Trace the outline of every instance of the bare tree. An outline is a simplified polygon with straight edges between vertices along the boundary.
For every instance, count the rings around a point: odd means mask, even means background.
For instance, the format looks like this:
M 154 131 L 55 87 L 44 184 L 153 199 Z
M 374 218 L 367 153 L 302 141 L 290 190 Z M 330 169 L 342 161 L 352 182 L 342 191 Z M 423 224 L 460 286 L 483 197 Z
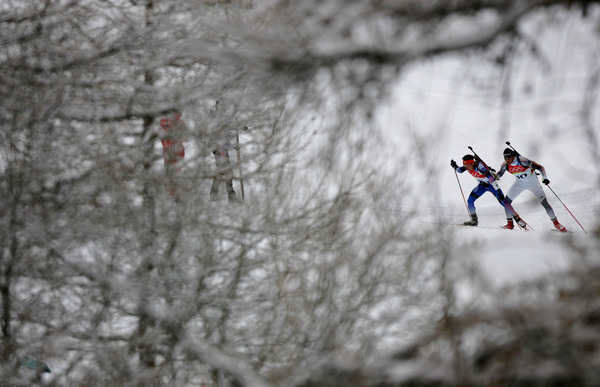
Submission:
M 420 338 L 411 350 L 427 349 L 427 345 L 449 348 L 455 383 L 470 380 L 469 356 L 463 349 L 463 330 L 482 323 L 484 317 L 461 314 L 455 302 L 456 283 L 464 277 L 451 271 L 459 250 L 449 235 L 411 228 L 411 211 L 389 216 L 394 209 L 419 205 L 419 189 L 406 183 L 398 172 L 379 167 L 389 155 L 373 151 L 381 146 L 374 122 L 377 106 L 385 100 L 406 65 L 439 55 L 522 55 L 536 47 L 518 28 L 527 15 L 553 6 L 572 7 L 572 1 L 263 1 L 64 1 L 8 1 L 1 5 L 0 104 L 0 213 L 1 370 L 8 384 L 23 385 L 33 381 L 67 385 L 288 385 L 305 380 L 305 375 L 323 362 L 344 359 L 363 364 L 376 358 L 380 350 L 399 346 L 398 331 Z M 209 139 L 226 128 L 240 129 L 250 124 L 253 131 L 242 136 L 243 177 L 233 163 L 236 186 L 242 177 L 247 184 L 247 199 L 243 205 L 209 201 L 208 188 L 215 173 Z M 180 111 L 189 129 L 188 153 L 180 173 L 168 176 L 159 152 L 159 118 Z M 52 364 L 52 374 L 46 377 L 18 366 L 27 355 Z M 210 113 L 217 99 L 234 107 L 217 123 Z M 419 319 L 441 323 L 432 331 L 417 323 Z M 583 109 L 591 138 L 593 133 L 589 110 Z M 415 148 L 423 150 L 423 138 L 413 138 Z M 164 190 L 165 183 L 175 183 L 174 195 Z M 589 107 L 594 103 L 595 85 L 592 81 Z

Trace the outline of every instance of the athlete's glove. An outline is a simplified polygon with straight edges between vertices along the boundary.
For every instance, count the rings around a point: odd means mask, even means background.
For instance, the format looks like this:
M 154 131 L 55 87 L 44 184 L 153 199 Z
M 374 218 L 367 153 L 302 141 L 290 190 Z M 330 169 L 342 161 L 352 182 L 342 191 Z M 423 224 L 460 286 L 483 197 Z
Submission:
M 450 163 L 451 167 L 453 167 L 455 169 L 459 168 L 458 167 L 457 163 L 452 159 Z
M 546 178 L 542 180 L 542 183 L 546 185 L 548 185 L 550 183 L 549 179 Z

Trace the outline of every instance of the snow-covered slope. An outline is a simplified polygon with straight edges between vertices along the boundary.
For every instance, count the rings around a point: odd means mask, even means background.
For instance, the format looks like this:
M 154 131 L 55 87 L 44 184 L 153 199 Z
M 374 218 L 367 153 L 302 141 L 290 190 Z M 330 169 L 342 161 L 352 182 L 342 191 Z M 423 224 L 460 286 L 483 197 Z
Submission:
M 589 234 L 584 231 L 556 198 L 546 189 L 547 196 L 559 220 L 571 232 L 563 234 L 555 230 L 544 209 L 537 201 L 526 200 L 534 197 L 527 191 L 516 200 L 515 207 L 534 230 L 526 232 L 519 229 L 509 230 L 500 229 L 506 222 L 503 210 L 492 196 L 478 200 L 479 226 L 475 228 L 453 225 L 468 219 L 464 206 L 450 206 L 448 214 L 449 223 L 455 230 L 456 238 L 462 242 L 476 246 L 476 254 L 471 258 L 479 264 L 490 283 L 501 286 L 524 280 L 531 280 L 552 272 L 568 268 L 573 264 L 582 264 L 576 261 L 569 244 L 584 245 L 590 241 L 590 234 L 597 224 L 595 214 L 600 205 L 600 198 L 597 191 L 593 189 L 579 191 L 561 195 L 562 200 Z M 600 264 L 599 255 L 596 263 Z
M 597 65 L 590 62 L 588 46 L 586 40 L 594 36 L 592 23 L 582 23 L 574 17 L 566 29 L 536 30 L 536 20 L 532 20 L 526 29 L 544 39 L 538 56 L 520 56 L 503 67 L 469 59 L 449 57 L 419 64 L 408 70 L 390 104 L 381 109 L 381 125 L 392 146 L 414 161 L 410 176 L 422 195 L 417 211 L 420 223 L 430 225 L 441 217 L 445 227 L 453 227 L 456 240 L 472 246 L 475 253 L 472 259 L 483 268 L 492 283 L 502 285 L 564 269 L 574 263 L 568 244 L 581 244 L 590 239 L 551 191 L 544 186 L 547 197 L 561 223 L 574 233 L 563 234 L 551 231 L 553 226 L 544 210 L 530 192 L 524 191 L 514 202 L 514 207 L 535 231 L 505 230 L 499 228 L 506 223 L 503 210 L 489 193 L 476 202 L 479 224 L 477 228 L 452 226 L 468 219 L 456 176 L 449 164 L 452 158 L 460 163 L 462 155 L 470 154 L 469 145 L 493 168 L 498 169 L 503 161 L 502 152 L 508 140 L 523 155 L 543 165 L 551 182 L 551 187 L 589 233 L 598 228 L 600 209 L 600 172 L 594 162 L 598 155 L 593 139 L 598 138 L 600 130 L 584 125 L 582 113 L 589 100 L 586 86 Z M 477 183 L 469 174 L 457 175 L 466 198 Z M 508 172 L 499 183 L 505 194 L 515 180 Z M 592 109 L 591 121 L 600 121 L 599 109 Z

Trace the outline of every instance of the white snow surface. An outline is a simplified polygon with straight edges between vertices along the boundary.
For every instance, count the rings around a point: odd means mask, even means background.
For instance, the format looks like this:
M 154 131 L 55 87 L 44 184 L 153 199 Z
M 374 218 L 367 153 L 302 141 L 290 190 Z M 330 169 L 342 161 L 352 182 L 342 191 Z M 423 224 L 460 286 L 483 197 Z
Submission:
M 448 219 L 447 223 L 439 226 L 453 228 L 456 240 L 473 248 L 473 252 L 465 256 L 466 264 L 474 264 L 479 267 L 489 283 L 498 287 L 510 285 L 521 281 L 534 280 L 545 275 L 568 269 L 573 265 L 582 264 L 573 253 L 569 243 L 580 245 L 590 243 L 592 229 L 597 226 L 596 216 L 600 203 L 597 190 L 585 190 L 564 194 L 561 198 L 583 226 L 588 233 L 587 235 L 555 197 L 550 197 L 546 188 L 548 199 L 561 223 L 568 229 L 569 233 L 562 233 L 555 230 L 543 207 L 536 201 L 524 200 L 534 198 L 518 198 L 515 206 L 533 230 L 527 231 L 520 230 L 517 226 L 512 230 L 505 230 L 501 228 L 506 222 L 503 209 L 490 194 L 486 194 L 476 202 L 479 220 L 479 227 L 456 226 L 469 218 L 459 193 L 456 197 L 457 205 L 448 205 L 442 209 L 443 219 Z M 440 219 L 423 213 L 419 220 L 424 223 L 436 223 Z M 600 264 L 600 257 L 596 257 L 595 264 Z M 521 195 L 527 196 L 528 192 Z
M 586 86 L 596 67 L 589 55 L 590 47 L 598 47 L 592 25 L 576 17 L 565 21 L 566 29 L 537 30 L 536 19 L 525 26 L 526 33 L 538 34 L 544 44 L 539 47 L 541 60 L 528 56 L 519 57 L 503 68 L 474 59 L 452 56 L 415 64 L 406 71 L 400 84 L 388 104 L 381 108 L 380 124 L 392 147 L 400 154 L 412 155 L 410 176 L 416 186 L 421 186 L 417 209 L 418 224 L 442 223 L 440 227 L 454 227 L 456 241 L 473 247 L 474 254 L 463 257 L 483 269 L 491 284 L 502 286 L 533 279 L 583 263 L 573 256 L 569 243 L 576 245 L 592 243 L 591 234 L 599 228 L 598 215 L 600 211 L 600 168 L 594 161 L 598 159 L 598 144 L 589 139 L 600 139 L 600 129 L 586 129 L 582 115 L 586 101 Z M 512 202 L 516 210 L 535 231 L 507 230 L 500 229 L 506 222 L 504 210 L 488 192 L 476 201 L 479 224 L 477 228 L 455 226 L 469 218 L 450 159 L 454 159 L 460 166 L 462 156 L 470 153 L 469 145 L 493 168 L 498 170 L 503 161 L 502 154 L 507 140 L 522 154 L 543 165 L 551 182 L 550 186 L 563 203 L 544 185 L 544 191 L 558 219 L 571 233 L 553 232 L 554 227 L 544 209 L 529 191 L 525 191 Z M 458 176 L 466 200 L 477 182 L 467 172 Z M 506 194 L 515 178 L 507 172 L 500 181 L 500 186 Z M 502 100 L 501 92 L 504 82 L 511 82 L 510 98 Z M 600 122 L 600 110 L 594 105 L 590 118 L 592 123 Z M 416 152 L 414 138 L 421 139 L 426 149 Z M 564 205 L 568 208 L 589 234 L 585 233 Z

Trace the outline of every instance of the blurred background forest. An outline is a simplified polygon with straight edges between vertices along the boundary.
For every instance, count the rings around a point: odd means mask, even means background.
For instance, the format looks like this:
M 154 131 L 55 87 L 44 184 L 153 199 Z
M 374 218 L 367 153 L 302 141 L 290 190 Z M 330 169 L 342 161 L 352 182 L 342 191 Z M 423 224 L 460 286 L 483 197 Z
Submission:
M 587 223 L 588 236 L 563 238 L 579 264 L 560 275 L 514 285 L 500 293 L 489 289 L 474 268 L 450 264 L 476 247 L 456 240 L 452 228 L 416 222 L 426 196 L 441 199 L 449 194 L 442 188 L 424 189 L 424 180 L 448 179 L 448 160 L 431 156 L 447 145 L 436 131 L 422 130 L 420 121 L 383 119 L 386 110 L 417 111 L 420 103 L 395 105 L 397 89 L 407 75 L 444 57 L 489 70 L 490 78 L 474 77 L 465 69 L 463 80 L 497 95 L 499 103 L 510 106 L 516 83 L 511 80 L 511 64 L 528 59 L 532 73 L 552 77 L 552 60 L 540 49 L 549 32 L 559 34 L 567 24 L 586 26 L 590 66 L 582 76 L 582 98 L 569 113 L 569 127 L 559 129 L 587 144 L 572 156 L 581 161 L 574 171 L 592 185 L 596 198 L 600 187 L 600 164 L 597 91 L 600 84 L 600 7 L 597 1 L 551 0 L 508 1 L 484 0 L 3 0 L 0 4 L 0 346 L 0 386 L 265 386 L 600 385 L 600 225 Z M 216 170 L 210 140 L 227 128 L 240 129 L 240 151 L 231 150 L 237 202 L 229 203 L 223 186 L 216 202 L 208 195 Z M 179 112 L 187 127 L 186 155 L 180 171 L 171 174 L 163 164 L 160 120 Z M 476 129 L 456 136 L 491 136 L 500 143 L 515 134 L 507 117 L 495 132 Z M 458 302 L 465 286 L 481 292 L 477 305 Z M 220 117 L 211 114 L 217 100 L 226 106 Z M 531 136 L 521 139 L 527 150 L 536 149 Z

